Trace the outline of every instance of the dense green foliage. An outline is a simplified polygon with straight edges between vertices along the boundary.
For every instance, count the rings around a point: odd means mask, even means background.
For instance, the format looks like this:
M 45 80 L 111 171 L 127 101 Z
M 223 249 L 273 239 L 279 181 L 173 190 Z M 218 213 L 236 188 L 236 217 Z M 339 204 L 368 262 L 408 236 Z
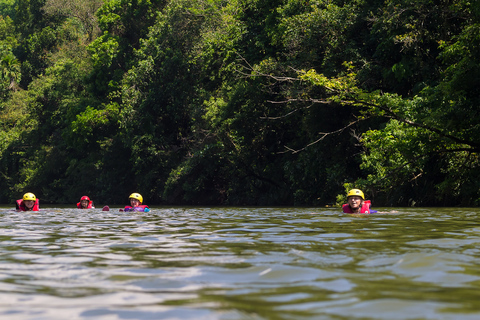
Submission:
M 253 205 L 332 205 L 341 202 L 346 188 L 361 187 L 376 205 L 478 205 L 480 201 L 480 127 L 480 5 L 478 1 L 392 0 L 376 1 L 306 0 L 95 0 L 73 1 L 51 0 L 0 0 L 0 202 L 9 203 L 29 190 L 47 203 L 73 203 L 86 193 L 99 203 L 122 204 L 131 192 L 141 192 L 148 204 Z

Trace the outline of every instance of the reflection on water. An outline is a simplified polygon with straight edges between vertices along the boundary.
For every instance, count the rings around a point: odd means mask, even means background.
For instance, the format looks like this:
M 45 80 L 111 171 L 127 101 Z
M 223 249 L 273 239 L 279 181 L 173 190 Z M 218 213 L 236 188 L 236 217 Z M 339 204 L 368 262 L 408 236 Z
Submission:
M 116 211 L 103 212 L 99 209 L 85 210 L 58 208 L 43 209 L 39 214 L 15 212 L 4 207 L 0 212 L 0 317 L 7 319 L 309 319 L 466 319 L 480 319 L 480 232 L 479 211 L 475 209 L 400 209 L 399 213 L 353 216 L 340 213 L 338 209 L 304 208 L 157 208 L 146 214 L 129 214 Z

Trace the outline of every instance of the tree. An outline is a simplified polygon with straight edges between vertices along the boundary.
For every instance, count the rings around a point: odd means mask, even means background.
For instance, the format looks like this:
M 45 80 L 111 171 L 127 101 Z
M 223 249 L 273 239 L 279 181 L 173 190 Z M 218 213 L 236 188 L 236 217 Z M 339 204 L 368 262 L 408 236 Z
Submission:
M 104 0 L 46 0 L 43 9 L 46 14 L 52 16 L 61 16 L 67 18 L 76 18 L 82 23 L 88 36 L 90 42 L 99 31 L 97 18 L 96 15 L 97 10 L 104 4 Z
M 21 65 L 20 63 L 13 53 L 14 48 L 17 46 L 18 42 L 15 36 L 14 25 L 12 20 L 8 16 L 4 18 L 0 16 L 0 95 L 1 99 L 7 98 L 9 93 L 16 88 L 21 79 L 21 73 L 20 71 Z
M 44 19 L 43 12 L 42 8 L 46 0 L 18 0 L 16 2 L 14 20 L 17 32 L 21 35 L 22 39 L 26 38 L 33 33 L 40 30 L 48 25 L 48 21 Z
M 140 44 L 140 40 L 147 35 L 149 29 L 155 21 L 157 11 L 161 9 L 165 4 L 166 0 L 138 0 L 134 1 L 126 0 L 113 0 L 105 3 L 97 12 L 98 21 L 102 34 L 87 47 L 90 52 L 94 61 L 94 70 L 91 75 L 92 91 L 96 91 L 97 94 L 105 95 L 119 89 L 118 86 L 124 73 L 131 67 L 134 50 L 138 49 Z
M 366 92 L 358 87 L 356 74 L 352 73 L 346 76 L 330 79 L 313 71 L 303 73 L 301 78 L 315 85 L 319 85 L 327 89 L 330 94 L 323 100 L 326 102 L 337 101 L 362 108 L 365 116 L 377 116 L 390 119 L 384 127 L 367 131 L 360 140 L 368 150 L 363 156 L 362 168 L 370 173 L 367 179 L 358 181 L 366 188 L 390 191 L 391 201 L 406 205 L 413 201 L 423 204 L 433 204 L 440 200 L 443 205 L 451 205 L 455 203 L 472 204 L 478 197 L 478 168 L 480 164 L 477 155 L 480 150 L 478 123 L 478 97 L 477 90 L 480 80 L 478 73 L 480 65 L 478 47 L 480 43 L 479 23 L 467 23 L 461 32 L 452 38 L 450 43 L 443 42 L 441 56 L 444 62 L 443 78 L 437 86 L 426 87 L 417 95 L 411 98 L 403 98 L 395 94 L 377 92 Z M 404 194 L 411 194 L 411 199 L 406 198 Z
M 6 17 L 14 18 L 15 12 L 15 0 L 4 0 L 0 1 L 0 15 L 5 18 Z

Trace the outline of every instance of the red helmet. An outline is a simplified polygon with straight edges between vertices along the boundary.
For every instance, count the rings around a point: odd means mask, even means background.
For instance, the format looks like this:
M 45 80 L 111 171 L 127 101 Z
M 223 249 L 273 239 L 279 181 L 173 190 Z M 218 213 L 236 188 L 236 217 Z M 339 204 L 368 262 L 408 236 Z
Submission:
M 80 201 L 85 200 L 91 201 L 89 200 L 91 199 L 87 196 L 82 196 L 80 200 Z

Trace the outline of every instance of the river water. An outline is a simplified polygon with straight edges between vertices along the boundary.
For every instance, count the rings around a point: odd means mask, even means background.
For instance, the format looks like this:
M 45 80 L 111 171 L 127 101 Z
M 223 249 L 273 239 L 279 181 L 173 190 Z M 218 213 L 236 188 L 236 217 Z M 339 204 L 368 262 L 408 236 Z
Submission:
M 118 208 L 103 213 L 101 209 L 83 210 L 64 208 L 48 208 L 36 213 L 17 213 L 4 207 L 0 209 L 0 319 L 217 319 L 318 319 L 322 320 L 359 319 L 429 319 L 480 320 L 480 210 L 468 208 L 400 208 L 396 213 L 349 216 L 331 208 L 154 208 L 150 213 L 132 214 L 118 212 Z

